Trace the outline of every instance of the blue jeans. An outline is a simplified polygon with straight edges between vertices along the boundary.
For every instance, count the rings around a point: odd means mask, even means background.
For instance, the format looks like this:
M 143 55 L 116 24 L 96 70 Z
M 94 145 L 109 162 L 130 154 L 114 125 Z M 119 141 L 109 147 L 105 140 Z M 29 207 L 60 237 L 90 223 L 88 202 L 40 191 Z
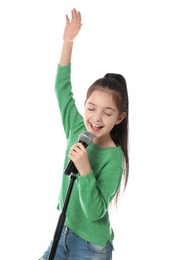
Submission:
M 105 247 L 93 244 L 84 240 L 78 236 L 68 228 L 69 227 L 64 226 L 62 232 L 61 237 L 59 241 L 54 260 L 112 260 L 112 245 L 108 242 L 106 246 Z M 44 254 L 40 260 L 47 260 L 49 259 L 49 255 L 51 250 L 52 243 L 52 241 L 47 250 Z

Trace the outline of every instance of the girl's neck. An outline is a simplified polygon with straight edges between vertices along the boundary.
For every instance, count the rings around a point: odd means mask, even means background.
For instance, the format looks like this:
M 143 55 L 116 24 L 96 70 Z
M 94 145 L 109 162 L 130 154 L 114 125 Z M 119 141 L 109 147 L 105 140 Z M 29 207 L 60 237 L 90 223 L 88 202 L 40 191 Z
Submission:
M 101 138 L 99 139 L 93 138 L 93 143 L 97 146 L 101 148 L 105 148 L 116 147 L 116 145 L 112 139 L 111 137 L 107 138 Z

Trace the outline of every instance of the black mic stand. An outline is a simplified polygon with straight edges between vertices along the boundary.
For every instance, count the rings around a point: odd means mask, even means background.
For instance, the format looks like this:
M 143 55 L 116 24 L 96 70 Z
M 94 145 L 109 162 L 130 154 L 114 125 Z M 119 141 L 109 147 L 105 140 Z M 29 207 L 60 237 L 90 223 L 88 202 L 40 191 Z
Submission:
M 71 180 L 68 188 L 64 204 L 62 211 L 62 213 L 60 214 L 56 229 L 54 234 L 53 241 L 50 253 L 48 260 L 54 260 L 54 258 L 56 251 L 61 235 L 65 220 L 66 216 L 66 212 L 71 194 L 74 183 L 74 182 L 76 179 L 76 175 L 78 172 L 78 171 L 71 159 L 65 170 L 65 174 L 69 176 L 70 175 Z M 86 131 L 83 131 L 79 137 L 79 142 L 81 142 L 85 148 L 90 144 L 92 140 L 92 136 L 90 132 Z
M 54 258 L 58 244 L 62 231 L 64 224 L 66 216 L 66 212 L 68 205 L 72 190 L 74 183 L 74 182 L 76 179 L 76 174 L 78 173 L 75 168 L 73 173 L 71 173 L 70 178 L 71 178 L 68 190 L 67 189 L 67 193 L 64 204 L 61 214 L 60 214 L 56 229 L 54 235 L 53 241 L 50 253 L 48 260 L 54 260 Z

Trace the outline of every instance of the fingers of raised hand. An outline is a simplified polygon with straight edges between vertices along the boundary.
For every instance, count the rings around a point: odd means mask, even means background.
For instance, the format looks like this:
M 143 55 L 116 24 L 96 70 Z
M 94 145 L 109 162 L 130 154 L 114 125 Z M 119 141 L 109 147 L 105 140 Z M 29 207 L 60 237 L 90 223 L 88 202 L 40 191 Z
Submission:
M 74 8 L 71 12 L 72 14 L 72 22 L 76 23 L 80 25 L 81 25 L 81 13 Z

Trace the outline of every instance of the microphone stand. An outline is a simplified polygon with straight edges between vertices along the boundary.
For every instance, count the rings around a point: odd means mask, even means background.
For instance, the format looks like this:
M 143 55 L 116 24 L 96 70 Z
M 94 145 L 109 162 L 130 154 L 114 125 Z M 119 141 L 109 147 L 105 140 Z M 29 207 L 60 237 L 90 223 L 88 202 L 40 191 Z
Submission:
M 70 161 L 65 170 L 65 174 L 69 176 L 70 175 L 71 180 L 68 188 L 64 204 L 62 211 L 62 213 L 60 214 L 56 229 L 54 234 L 53 241 L 50 253 L 48 260 L 54 260 L 54 258 L 58 244 L 61 235 L 65 220 L 66 216 L 66 212 L 71 194 L 74 183 L 74 182 L 76 179 L 76 175 L 78 172 L 77 168 L 75 166 L 72 161 Z M 81 142 L 85 148 L 90 144 L 92 140 L 92 136 L 90 132 L 86 131 L 83 131 L 79 136 L 79 142 Z
M 66 216 L 66 212 L 68 205 L 72 190 L 74 183 L 75 179 L 76 181 L 76 176 L 77 172 L 73 171 L 75 172 L 71 173 L 70 178 L 71 178 L 70 183 L 68 188 L 67 193 L 64 204 L 62 211 L 62 212 L 59 217 L 59 218 L 55 231 L 53 239 L 53 241 L 50 253 L 48 260 L 54 260 L 54 258 L 58 244 L 61 235 L 65 220 Z

